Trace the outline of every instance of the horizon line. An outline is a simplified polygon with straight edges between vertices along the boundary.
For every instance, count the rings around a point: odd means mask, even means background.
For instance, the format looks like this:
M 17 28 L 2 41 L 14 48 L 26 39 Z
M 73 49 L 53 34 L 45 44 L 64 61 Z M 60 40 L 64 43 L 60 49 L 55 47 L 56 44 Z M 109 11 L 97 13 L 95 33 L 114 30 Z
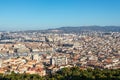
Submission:
M 103 26 L 99 25 L 87 25 L 89 26 L 85 25 L 81 26 L 83 25 L 79 26 L 67 26 L 55 27 L 51 28 L 51 27 L 44 29 L 31 29 L 19 30 L 0 30 L 0 32 L 15 32 L 19 31 L 17 32 L 22 31 L 35 31 L 40 30 L 41 31 L 54 29 L 64 28 L 67 27 L 65 28 L 76 27 L 120 27 L 120 26 L 116 25 L 118 26 L 114 25 L 107 25 Z

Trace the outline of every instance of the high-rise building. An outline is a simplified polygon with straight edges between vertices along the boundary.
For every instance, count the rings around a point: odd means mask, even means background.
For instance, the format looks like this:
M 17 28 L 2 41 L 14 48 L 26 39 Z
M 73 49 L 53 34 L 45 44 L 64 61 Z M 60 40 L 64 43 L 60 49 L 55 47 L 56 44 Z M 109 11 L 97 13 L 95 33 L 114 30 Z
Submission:
M 3 60 L 1 58 L 0 61 L 0 67 L 2 67 Z
M 39 54 L 31 54 L 30 57 L 31 60 L 37 60 L 37 62 L 40 62 L 41 58 L 40 58 Z
M 65 56 L 58 56 L 56 57 L 52 57 L 50 60 L 50 64 L 53 65 L 59 66 L 64 65 L 68 64 L 67 63 L 67 57 Z

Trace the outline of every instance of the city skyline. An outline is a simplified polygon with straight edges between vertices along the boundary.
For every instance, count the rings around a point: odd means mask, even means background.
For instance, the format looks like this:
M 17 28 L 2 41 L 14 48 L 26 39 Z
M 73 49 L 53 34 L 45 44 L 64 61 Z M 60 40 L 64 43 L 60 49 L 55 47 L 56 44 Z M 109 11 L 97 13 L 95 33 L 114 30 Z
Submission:
M 94 25 L 107 26 L 111 25 L 120 26 L 119 20 L 120 22 L 120 15 L 119 17 L 120 11 L 119 12 L 120 6 L 119 4 L 120 2 L 119 0 L 0 0 L 0 25 L 1 31 L 4 30 L 10 31 L 13 30 L 35 30 L 40 29 L 38 30 L 44 29 L 55 28 L 67 26 L 89 26 Z

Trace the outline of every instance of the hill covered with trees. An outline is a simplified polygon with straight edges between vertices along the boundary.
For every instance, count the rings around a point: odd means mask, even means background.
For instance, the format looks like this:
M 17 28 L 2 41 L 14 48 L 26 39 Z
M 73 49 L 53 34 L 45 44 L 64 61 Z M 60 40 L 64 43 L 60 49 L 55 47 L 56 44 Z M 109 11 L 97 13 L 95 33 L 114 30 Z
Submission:
M 120 80 L 120 69 L 113 69 L 115 70 L 111 69 L 112 70 L 108 69 L 110 70 L 106 69 L 102 70 L 98 69 L 93 69 L 95 70 L 88 68 L 90 69 L 85 70 L 81 69 L 78 67 L 73 67 L 71 68 L 64 68 L 57 72 L 50 75 L 45 75 L 47 76 L 42 77 L 36 74 L 15 74 L 14 72 L 9 75 L 5 75 L 1 74 L 0 76 L 0 80 Z

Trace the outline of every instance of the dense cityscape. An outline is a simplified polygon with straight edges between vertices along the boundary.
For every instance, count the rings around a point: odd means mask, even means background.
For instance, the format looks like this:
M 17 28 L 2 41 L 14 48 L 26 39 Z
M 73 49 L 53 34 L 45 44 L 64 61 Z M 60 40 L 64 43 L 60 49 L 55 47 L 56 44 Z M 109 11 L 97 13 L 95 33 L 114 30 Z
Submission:
M 91 31 L 83 31 L 78 33 L 73 32 L 69 33 L 61 33 L 61 30 L 57 30 L 56 29 L 52 30 L 49 30 L 47 33 L 35 31 L 28 31 L 8 32 L 0 32 L 0 73 L 7 75 L 12 73 L 13 72 L 17 74 L 24 74 L 22 73 L 29 74 L 37 74 L 41 76 L 44 76 L 56 73 L 58 71 L 59 71 L 64 68 L 76 67 L 76 66 L 83 70 L 85 70 L 89 68 L 92 69 L 101 69 L 99 70 L 108 69 L 120 69 L 120 32 L 111 32 Z
M 120 0 L 0 0 L 0 80 L 120 80 Z

